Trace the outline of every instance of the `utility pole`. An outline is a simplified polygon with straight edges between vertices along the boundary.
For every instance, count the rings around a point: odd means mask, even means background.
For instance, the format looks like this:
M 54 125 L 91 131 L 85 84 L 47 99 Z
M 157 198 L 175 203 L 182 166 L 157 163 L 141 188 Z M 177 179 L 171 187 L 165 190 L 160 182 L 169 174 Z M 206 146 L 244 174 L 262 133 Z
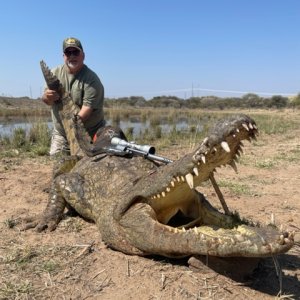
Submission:
M 192 91 L 191 96 L 193 99 L 194 95 L 194 91 L 193 82 L 192 85 Z

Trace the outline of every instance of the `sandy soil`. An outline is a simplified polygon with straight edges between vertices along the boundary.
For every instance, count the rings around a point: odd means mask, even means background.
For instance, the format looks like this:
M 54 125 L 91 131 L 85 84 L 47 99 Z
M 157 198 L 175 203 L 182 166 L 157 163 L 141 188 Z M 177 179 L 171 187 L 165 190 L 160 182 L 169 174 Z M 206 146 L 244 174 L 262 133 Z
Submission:
M 300 259 L 299 254 L 300 214 L 299 188 L 300 184 L 300 129 L 287 136 L 261 136 L 258 142 L 245 145 L 245 155 L 240 162 L 238 175 L 228 167 L 219 170 L 216 177 L 219 182 L 227 203 L 231 210 L 237 210 L 241 216 L 263 223 L 268 223 L 273 215 L 277 225 L 296 232 L 296 246 L 287 253 L 278 257 L 282 272 L 278 278 L 272 259 L 264 259 L 248 277 L 235 279 L 214 270 L 204 265 L 198 270 L 191 269 L 188 265 L 188 259 L 174 260 L 157 257 L 146 258 L 126 255 L 107 248 L 101 241 L 101 237 L 94 224 L 87 223 L 79 217 L 66 217 L 54 232 L 38 233 L 32 230 L 22 232 L 17 228 L 23 218 L 41 213 L 46 205 L 53 163 L 47 158 L 32 159 L 4 158 L 0 161 L 0 292 L 0 299 L 275 299 L 281 288 L 284 299 L 300 299 Z M 208 184 L 203 187 L 207 196 L 217 207 L 221 207 L 212 188 Z M 188 149 L 174 147 L 164 154 L 175 158 Z M 240 271 L 240 263 L 235 263 L 232 270 Z

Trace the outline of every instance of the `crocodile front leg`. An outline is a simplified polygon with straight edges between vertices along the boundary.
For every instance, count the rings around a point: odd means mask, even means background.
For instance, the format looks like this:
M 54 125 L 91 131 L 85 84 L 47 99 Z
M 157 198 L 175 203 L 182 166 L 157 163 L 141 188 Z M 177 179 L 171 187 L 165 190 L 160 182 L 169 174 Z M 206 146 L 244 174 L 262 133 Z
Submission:
M 41 216 L 25 220 L 25 223 L 21 229 L 22 230 L 26 230 L 32 228 L 36 228 L 37 231 L 40 232 L 47 229 L 51 231 L 55 230 L 63 216 L 64 211 L 66 206 L 66 202 L 61 192 L 60 186 L 58 180 L 55 180 L 53 183 L 50 191 L 49 200 L 45 210 L 44 211 Z
M 57 162 L 54 167 L 53 174 L 53 180 L 52 185 L 50 189 L 49 200 L 46 208 L 41 216 L 28 218 L 24 219 L 25 223 L 21 229 L 22 230 L 26 230 L 31 228 L 35 228 L 39 233 L 47 228 L 51 231 L 55 230 L 58 224 L 62 218 L 65 207 L 67 206 L 70 211 L 72 211 L 72 207 L 67 204 L 62 193 L 62 188 L 61 179 L 55 179 L 64 174 L 69 173 L 80 159 L 80 157 L 76 156 L 68 156 L 66 157 L 61 157 Z

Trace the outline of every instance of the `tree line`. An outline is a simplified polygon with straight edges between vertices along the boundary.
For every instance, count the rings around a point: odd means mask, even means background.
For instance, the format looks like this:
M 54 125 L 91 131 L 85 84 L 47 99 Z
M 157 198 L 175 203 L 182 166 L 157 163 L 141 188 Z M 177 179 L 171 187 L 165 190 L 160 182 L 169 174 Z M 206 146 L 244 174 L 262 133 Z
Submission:
M 145 107 L 164 108 L 162 107 L 184 108 L 213 109 L 217 109 L 221 110 L 231 108 L 260 108 L 269 109 L 274 108 L 278 109 L 283 108 L 293 108 L 300 107 L 300 93 L 293 97 L 286 97 L 279 95 L 275 95 L 271 97 L 262 97 L 256 94 L 249 93 L 241 97 L 228 97 L 224 98 L 213 96 L 192 97 L 187 99 L 182 99 L 175 96 L 158 96 L 148 100 L 140 96 L 136 96 L 117 98 L 106 98 L 104 104 L 106 108 L 124 106 Z
M 276 108 L 274 109 L 291 108 L 300 108 L 300 93 L 292 97 L 286 97 L 279 95 L 275 95 L 271 97 L 262 97 L 256 94 L 248 93 L 241 97 L 227 97 L 223 98 L 215 96 L 192 97 L 187 99 L 183 99 L 175 96 L 158 96 L 148 100 L 141 96 L 135 96 L 116 98 L 105 98 L 104 105 L 105 108 L 118 107 L 142 107 L 165 108 L 178 108 L 201 109 L 214 109 L 223 110 L 233 108 L 241 109 L 243 108 L 250 109 L 248 108 L 259 109 L 269 109 Z M 42 110 L 47 108 L 42 101 L 31 101 L 34 100 L 42 100 L 40 99 L 31 99 L 28 97 L 23 97 L 17 98 L 0 96 L 0 114 L 2 109 L 9 109 L 10 112 L 13 108 L 20 109 L 33 109 L 35 110 L 39 108 Z

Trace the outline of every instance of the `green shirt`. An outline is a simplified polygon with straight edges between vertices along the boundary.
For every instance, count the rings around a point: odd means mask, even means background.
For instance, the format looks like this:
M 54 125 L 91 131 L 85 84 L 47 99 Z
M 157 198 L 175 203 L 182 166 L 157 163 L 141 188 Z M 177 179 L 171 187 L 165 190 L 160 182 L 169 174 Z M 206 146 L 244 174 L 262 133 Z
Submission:
M 97 74 L 91 70 L 85 65 L 83 67 L 77 74 L 70 74 L 66 65 L 64 64 L 53 69 L 52 71 L 60 81 L 66 92 L 69 92 L 74 103 L 81 108 L 83 104 L 93 109 L 91 116 L 83 124 L 91 136 L 95 134 L 98 128 L 105 125 L 103 108 L 104 94 L 104 88 Z M 61 120 L 58 113 L 58 105 L 52 105 L 52 117 L 54 128 L 63 136 L 65 136 L 65 132 L 63 128 Z

